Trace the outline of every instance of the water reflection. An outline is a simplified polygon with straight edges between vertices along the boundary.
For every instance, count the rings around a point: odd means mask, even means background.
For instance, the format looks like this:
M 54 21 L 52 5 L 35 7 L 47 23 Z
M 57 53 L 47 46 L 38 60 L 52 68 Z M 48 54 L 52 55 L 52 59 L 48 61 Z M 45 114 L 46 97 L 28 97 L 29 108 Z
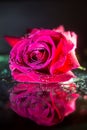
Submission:
M 32 120 L 38 124 L 40 125 L 44 125 L 49 126 L 54 125 L 60 122 L 64 119 L 64 117 L 68 115 L 74 111 L 75 111 L 76 107 L 76 99 L 80 96 L 75 92 L 76 86 L 73 82 L 73 84 L 65 84 L 51 83 L 47 84 L 37 83 L 16 83 L 12 89 L 11 90 L 9 100 L 10 98 L 10 105 L 12 110 L 16 112 L 20 116 L 28 118 Z

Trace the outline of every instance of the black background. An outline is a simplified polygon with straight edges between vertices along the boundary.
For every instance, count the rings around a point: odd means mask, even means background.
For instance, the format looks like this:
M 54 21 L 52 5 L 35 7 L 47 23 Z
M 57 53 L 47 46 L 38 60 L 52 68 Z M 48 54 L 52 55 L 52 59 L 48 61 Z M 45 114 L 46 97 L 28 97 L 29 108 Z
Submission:
M 86 60 L 87 56 L 87 32 L 86 34 L 87 26 L 87 7 L 85 2 L 80 0 L 42 0 L 44 1 L 38 0 L 15 0 L 11 1 L 7 0 L 6 2 L 5 0 L 0 2 L 0 54 L 9 54 L 10 49 L 11 49 L 9 45 L 6 42 L 3 37 L 5 36 L 3 35 L 16 36 L 20 36 L 25 34 L 27 28 L 41 27 L 46 28 L 54 28 L 60 25 L 64 25 L 67 31 L 68 30 L 74 31 L 77 33 L 78 37 L 78 43 L 77 52 L 80 56 L 82 59 Z

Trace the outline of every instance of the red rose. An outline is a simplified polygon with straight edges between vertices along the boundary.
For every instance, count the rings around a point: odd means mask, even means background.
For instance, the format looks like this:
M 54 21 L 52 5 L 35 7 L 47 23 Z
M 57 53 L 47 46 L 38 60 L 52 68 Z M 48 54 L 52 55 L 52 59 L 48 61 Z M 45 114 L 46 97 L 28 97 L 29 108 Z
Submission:
M 29 82 L 57 82 L 69 80 L 72 77 L 74 77 L 73 72 L 72 74 L 71 70 L 76 68 L 79 67 L 79 64 L 75 54 L 75 50 L 76 46 L 77 38 L 76 34 L 73 32 L 67 31 L 69 32 L 65 32 L 62 26 L 58 27 L 60 28 L 54 29 L 34 29 L 29 32 L 25 37 L 15 38 L 9 37 L 5 37 L 6 39 L 13 47 L 10 53 L 10 57 L 9 62 L 12 75 L 14 79 L 18 81 Z
M 66 116 L 75 111 L 75 105 L 76 99 L 77 99 L 79 95 L 75 93 L 74 94 L 73 87 L 75 90 L 75 84 L 66 84 L 67 88 L 68 86 L 68 91 L 63 90 L 62 87 L 64 84 L 61 86 L 60 84 L 56 83 L 50 83 L 46 84 L 40 83 L 42 84 L 36 83 L 27 83 L 21 84 L 23 83 L 17 83 L 19 84 L 15 85 L 10 94 L 10 103 L 12 110 L 16 112 L 20 116 L 28 118 L 32 120 L 38 124 L 41 125 L 51 126 L 61 122 L 64 118 Z M 69 89 L 70 87 L 70 91 L 69 93 Z

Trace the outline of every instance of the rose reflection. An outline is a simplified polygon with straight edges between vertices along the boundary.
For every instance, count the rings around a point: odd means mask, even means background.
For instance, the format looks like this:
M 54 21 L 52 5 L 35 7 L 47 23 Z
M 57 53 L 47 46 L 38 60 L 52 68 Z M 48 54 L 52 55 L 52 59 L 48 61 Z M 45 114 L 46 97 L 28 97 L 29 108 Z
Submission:
M 10 94 L 10 101 L 12 110 L 14 111 L 21 116 L 24 117 L 28 118 L 32 120 L 38 124 L 40 125 L 44 125 L 49 126 L 54 125 L 60 122 L 64 119 L 64 117 L 71 113 L 75 110 L 75 104 L 77 97 L 78 99 L 78 93 L 77 95 L 74 91 L 76 86 L 74 85 L 76 84 L 59 85 L 61 84 L 55 83 L 44 84 L 40 83 L 17 83 L 13 88 Z M 64 87 L 68 87 L 68 89 L 64 89 Z

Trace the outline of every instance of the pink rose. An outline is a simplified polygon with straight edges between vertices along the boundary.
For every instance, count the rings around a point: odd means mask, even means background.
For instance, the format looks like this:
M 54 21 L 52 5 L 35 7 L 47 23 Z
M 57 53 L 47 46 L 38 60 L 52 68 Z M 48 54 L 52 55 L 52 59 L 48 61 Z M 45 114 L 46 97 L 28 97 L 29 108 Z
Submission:
M 77 40 L 77 36 L 74 32 L 70 32 L 70 31 L 65 32 L 63 26 L 60 26 L 60 27 L 50 30 L 52 29 L 32 29 L 25 37 L 15 38 L 6 36 L 5 38 L 13 47 L 10 53 L 10 57 L 9 62 L 12 75 L 14 79 L 18 81 L 28 82 L 57 82 L 69 80 L 70 78 L 74 77 L 74 75 L 71 71 L 71 70 L 76 68 L 79 67 L 79 63 L 75 54 L 76 44 Z
M 67 84 L 66 86 L 68 87 L 68 91 L 63 89 L 62 90 L 62 86 L 64 87 L 64 85 L 60 86 L 62 85 L 57 84 L 59 83 L 50 83 L 46 84 L 40 83 L 42 84 L 36 83 L 28 83 L 30 84 L 24 83 L 17 83 L 19 84 L 15 85 L 10 94 L 10 105 L 13 111 L 14 111 L 19 115 L 23 117 L 29 118 L 30 119 L 37 123 L 37 124 L 42 125 L 51 126 L 61 122 L 64 118 L 65 117 L 71 113 L 75 111 L 75 105 L 76 99 L 77 99 L 79 95 L 75 93 L 74 92 L 75 86 L 76 88 L 75 84 Z M 70 92 L 69 90 L 70 88 Z

